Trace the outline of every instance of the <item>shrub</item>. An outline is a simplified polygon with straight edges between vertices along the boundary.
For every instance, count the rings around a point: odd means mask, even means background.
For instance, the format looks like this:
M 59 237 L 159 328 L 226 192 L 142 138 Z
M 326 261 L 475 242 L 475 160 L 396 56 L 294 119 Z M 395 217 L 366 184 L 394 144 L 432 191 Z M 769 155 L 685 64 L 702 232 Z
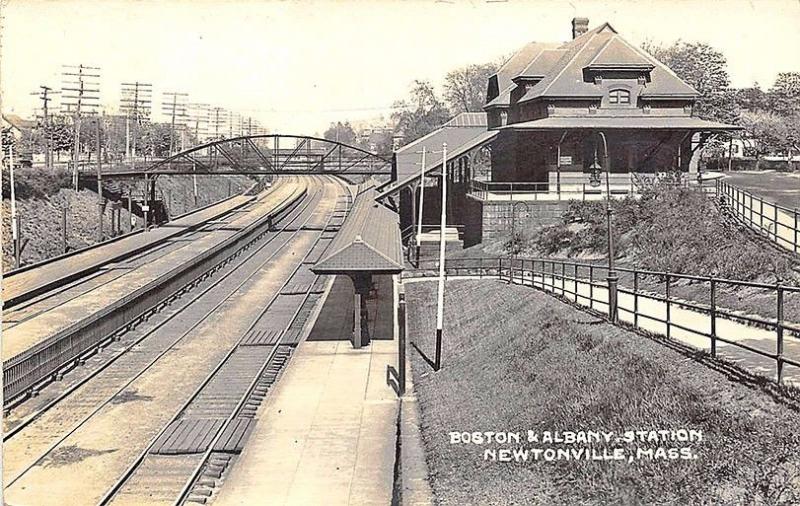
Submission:
M 628 258 L 644 269 L 749 280 L 765 276 L 777 280 L 793 279 L 792 264 L 744 234 L 738 227 L 723 220 L 713 201 L 700 192 L 685 188 L 672 188 L 655 185 L 644 189 L 639 199 L 627 198 L 612 202 L 614 239 L 616 245 L 615 256 Z M 590 253 L 607 254 L 607 228 L 605 202 L 590 202 L 572 201 L 564 214 L 562 224 L 542 229 L 531 237 L 531 248 L 540 254 L 552 255 L 563 251 L 572 256 Z
M 61 188 L 70 188 L 72 184 L 72 174 L 69 168 L 62 167 L 53 169 L 33 168 L 16 168 L 14 173 L 15 179 L 15 197 L 21 199 L 31 199 L 36 198 L 41 199 L 56 194 Z M 3 168 L 2 194 L 3 198 L 10 198 L 11 194 L 10 181 L 10 174 L 7 168 Z

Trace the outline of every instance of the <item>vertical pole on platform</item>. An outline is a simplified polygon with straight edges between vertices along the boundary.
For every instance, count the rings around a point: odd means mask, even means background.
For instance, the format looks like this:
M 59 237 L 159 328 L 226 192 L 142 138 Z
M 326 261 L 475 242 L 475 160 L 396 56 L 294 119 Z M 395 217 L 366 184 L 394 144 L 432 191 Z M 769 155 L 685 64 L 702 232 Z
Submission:
M 362 347 L 362 331 L 360 310 L 362 303 L 362 296 L 357 285 L 354 292 L 354 323 L 353 346 L 356 350 Z
M 128 191 L 128 231 L 131 232 L 133 231 L 133 222 L 132 203 L 133 193 L 129 186 Z
M 442 182 L 440 232 L 439 265 L 439 277 L 438 286 L 437 309 L 436 348 L 434 364 L 434 370 L 438 371 L 441 367 L 442 332 L 443 330 L 445 275 L 445 235 L 447 199 L 447 144 L 443 142 L 442 169 Z
M 148 230 L 149 204 L 148 191 L 149 183 L 149 179 L 147 173 L 145 173 L 144 178 L 144 188 L 143 195 L 144 199 L 143 210 L 143 227 L 145 232 L 149 231 Z
M 197 176 L 193 174 L 193 190 L 194 204 L 194 208 L 197 208 L 198 204 L 198 193 L 197 180 Z M 196 164 L 193 161 L 192 169 L 194 173 L 196 169 L 195 166 Z
M 399 388 L 399 393 L 401 396 L 405 394 L 406 386 L 406 307 L 405 294 L 401 284 L 398 296 L 398 312 L 397 316 L 398 320 L 398 366 Z
M 67 208 L 63 206 L 62 211 L 62 253 L 66 253 L 68 251 L 67 236 Z
M 10 180 L 11 212 L 12 239 L 14 252 L 15 268 L 20 268 L 20 258 L 21 256 L 19 223 L 16 208 L 15 186 L 14 167 L 14 153 L 13 144 L 9 144 L 9 168 Z
M 420 185 L 419 210 L 419 215 L 417 225 L 417 234 L 415 242 L 416 246 L 416 260 L 417 266 L 419 266 L 420 252 L 420 243 L 419 243 L 422 232 L 423 211 L 424 201 L 424 191 L 425 183 L 424 185 L 426 157 L 426 147 L 423 145 L 421 156 Z

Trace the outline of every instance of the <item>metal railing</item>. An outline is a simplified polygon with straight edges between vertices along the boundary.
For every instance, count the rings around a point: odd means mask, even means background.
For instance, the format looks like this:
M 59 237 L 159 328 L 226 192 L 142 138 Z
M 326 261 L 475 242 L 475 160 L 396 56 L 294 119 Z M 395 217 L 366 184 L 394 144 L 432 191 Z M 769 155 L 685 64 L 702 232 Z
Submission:
M 404 228 L 401 232 L 401 237 L 404 244 L 408 243 L 410 241 L 414 241 L 418 230 L 418 226 L 415 223 Z M 463 239 L 465 225 L 461 224 L 448 224 L 444 227 L 447 229 L 453 229 L 457 231 L 459 239 Z M 422 224 L 422 233 L 438 232 L 440 228 L 439 224 Z
M 760 283 L 701 276 L 623 268 L 615 268 L 622 278 L 618 290 L 618 321 L 654 333 L 689 342 L 699 348 L 696 341 L 708 343 L 710 355 L 716 357 L 719 342 L 775 361 L 778 383 L 783 382 L 785 364 L 800 368 L 800 360 L 784 356 L 786 339 L 800 340 L 800 317 L 795 321 L 787 320 L 785 313 L 787 296 L 800 297 L 800 286 Z M 535 288 L 590 309 L 613 319 L 609 314 L 608 271 L 606 266 L 565 260 L 498 257 L 483 257 L 463 259 L 447 259 L 446 276 L 492 277 Z M 759 290 L 774 300 L 774 316 L 766 317 L 731 309 L 720 304 L 722 291 L 730 289 Z M 405 272 L 403 277 L 433 277 L 437 275 L 438 261 L 423 261 L 418 270 Z M 695 292 L 705 293 L 706 300 L 702 302 L 676 297 L 675 290 L 692 283 Z M 748 342 L 756 333 L 771 340 L 771 349 Z
M 490 196 L 497 196 L 508 197 L 508 200 L 514 200 L 516 196 L 521 199 L 536 201 L 587 200 L 587 196 L 605 196 L 605 190 L 601 187 L 596 187 L 583 183 L 577 183 L 563 184 L 559 191 L 556 186 L 548 182 L 514 182 L 480 181 L 472 180 L 469 194 L 483 201 L 490 200 Z M 618 184 L 612 183 L 611 196 L 622 196 L 634 194 L 636 189 L 632 183 L 624 187 Z
M 722 198 L 735 217 L 754 230 L 770 239 L 780 246 L 795 253 L 800 252 L 800 211 L 796 208 L 788 208 L 766 200 L 751 193 L 726 183 L 719 179 L 716 184 L 718 197 Z

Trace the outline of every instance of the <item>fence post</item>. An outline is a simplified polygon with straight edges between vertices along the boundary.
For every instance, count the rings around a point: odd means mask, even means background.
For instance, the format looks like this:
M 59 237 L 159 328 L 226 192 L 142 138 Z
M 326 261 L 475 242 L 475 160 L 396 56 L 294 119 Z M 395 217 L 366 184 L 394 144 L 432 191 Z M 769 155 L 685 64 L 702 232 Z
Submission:
M 501 281 L 502 279 L 502 257 L 499 257 L 498 260 L 498 277 Z
M 589 299 L 589 305 L 590 309 L 593 309 L 594 296 L 594 266 L 590 264 L 589 269 L 589 292 L 590 290 Z
M 710 325 L 711 347 L 711 355 L 716 358 L 716 286 L 716 282 L 714 278 L 710 278 Z
M 782 384 L 783 366 L 784 332 L 783 333 L 784 307 L 784 302 L 783 304 L 784 296 L 783 287 L 779 285 L 777 287 L 777 323 L 776 327 L 777 335 L 777 348 L 776 352 L 777 368 L 777 379 L 779 384 Z
M 772 204 L 773 210 L 773 215 L 774 227 L 773 231 L 774 237 L 775 242 L 778 242 L 778 224 L 777 205 L 778 204 L 774 203 Z
M 577 303 L 579 302 L 579 298 L 578 293 L 579 293 L 578 284 L 578 264 L 576 263 L 572 265 L 574 266 L 573 273 L 574 298 L 575 302 Z
M 565 287 L 565 264 L 562 260 L 561 267 L 561 291 L 562 297 L 564 297 L 566 292 Z
M 798 253 L 798 230 L 800 227 L 800 225 L 798 225 L 798 213 L 797 209 L 794 209 L 794 251 Z
M 671 325 L 670 327 L 671 319 L 670 291 L 671 280 L 671 276 L 668 274 L 666 274 L 666 287 L 665 291 L 666 297 L 666 333 L 668 340 L 671 336 Z
M 482 279 L 483 271 L 483 257 L 479 257 L 479 279 Z
M 638 271 L 634 271 L 634 278 L 633 282 L 634 286 L 634 303 L 633 312 L 634 326 L 638 328 L 638 302 L 639 302 L 638 298 L 639 280 Z

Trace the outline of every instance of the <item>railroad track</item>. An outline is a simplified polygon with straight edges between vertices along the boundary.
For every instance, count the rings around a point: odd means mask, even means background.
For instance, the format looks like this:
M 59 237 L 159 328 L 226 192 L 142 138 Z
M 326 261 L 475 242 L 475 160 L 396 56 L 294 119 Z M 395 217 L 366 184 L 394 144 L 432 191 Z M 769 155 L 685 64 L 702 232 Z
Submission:
M 116 280 L 126 274 L 129 270 L 141 266 L 144 262 L 154 261 L 163 256 L 185 246 L 192 239 L 213 231 L 206 228 L 210 225 L 205 225 L 197 229 L 189 231 L 165 243 L 159 244 L 148 250 L 138 253 L 133 256 L 106 266 L 83 277 L 65 284 L 57 288 L 31 299 L 25 301 L 9 309 L 4 311 L 3 324 L 4 331 L 63 305 L 82 295 Z
M 277 202 L 269 217 L 262 217 L 231 236 L 223 239 L 180 271 L 169 271 L 163 281 L 156 285 L 148 285 L 119 301 L 110 302 L 110 306 L 93 315 L 77 328 L 66 328 L 32 345 L 21 353 L 8 352 L 4 362 L 4 408 L 8 409 L 22 400 L 29 394 L 36 394 L 40 387 L 61 376 L 63 370 L 72 369 L 100 346 L 163 309 L 188 290 L 229 263 L 269 231 L 270 223 L 273 217 L 282 216 L 293 209 L 299 197 L 292 194 L 284 200 Z M 120 282 L 119 276 L 101 281 L 94 289 L 99 293 L 110 286 L 113 281 Z M 54 309 L 69 303 L 74 307 L 77 300 L 72 297 L 49 310 Z M 22 324 L 34 322 L 20 322 L 19 332 L 23 338 L 27 334 L 22 331 Z M 139 272 L 135 268 L 126 272 Z M 180 249 L 171 251 L 180 253 Z
M 125 329 L 108 344 L 109 352 L 101 356 L 98 352 L 93 358 L 97 359 L 95 366 L 62 389 L 56 388 L 54 394 L 21 416 L 14 416 L 17 410 L 9 410 L 4 419 L 4 431 L 3 442 L 7 441 L 96 376 L 112 365 L 114 361 L 168 324 L 173 320 L 180 317 L 191 305 L 209 292 L 216 285 L 235 273 L 236 268 L 251 258 L 277 238 L 279 233 L 289 228 L 289 224 L 310 205 L 307 203 L 295 209 L 280 222 L 287 222 L 269 237 L 263 236 L 259 238 L 262 242 L 257 245 L 257 249 L 248 254 L 235 265 L 228 264 L 218 279 L 213 274 L 205 277 L 179 295 L 170 307 L 171 311 L 152 315 L 140 324 L 153 323 L 147 328 L 138 329 L 134 326 Z M 178 343 L 183 335 L 174 340 L 167 339 L 168 343 L 163 345 L 164 353 Z M 157 358 L 141 366 L 146 370 Z M 62 379 L 52 385 L 61 385 L 67 382 Z M 98 350 L 105 351 L 106 346 Z M 191 297 L 184 297 L 188 292 Z M 196 293 L 191 292 L 199 287 Z M 158 315 L 162 317 L 154 321 Z M 27 404 L 33 403 L 31 399 Z
M 51 469 L 75 458 L 73 453 L 81 453 L 81 445 L 70 445 L 68 439 L 81 439 L 80 431 L 91 430 L 85 426 L 97 418 L 99 413 L 107 413 L 136 400 L 137 390 L 130 387 L 136 383 L 146 383 L 147 376 L 159 375 L 157 370 L 161 362 L 175 360 L 175 355 L 187 353 L 191 349 L 197 350 L 190 342 L 186 342 L 186 336 L 182 336 L 172 344 L 161 342 L 156 344 L 150 352 L 150 359 L 142 370 L 135 373 L 135 377 L 130 377 L 130 369 L 125 382 L 120 378 L 121 370 L 112 375 L 111 369 L 125 369 L 114 365 L 130 359 L 131 353 L 119 354 L 120 360 L 115 360 L 94 375 L 62 396 L 42 413 L 31 417 L 27 423 L 20 425 L 8 439 L 6 455 L 11 457 L 11 473 L 6 481 L 9 497 L 13 499 L 16 491 L 21 493 L 23 497 L 29 497 L 31 486 L 39 483 L 34 477 L 25 482 L 31 472 L 35 474 L 43 468 Z M 280 252 L 304 231 L 302 225 L 289 232 L 296 221 L 305 215 L 310 207 L 319 200 L 316 194 L 308 199 L 306 205 L 291 218 L 283 228 L 284 231 L 277 234 L 242 261 L 224 277 L 209 285 L 202 295 L 198 295 L 190 306 L 196 311 L 203 312 L 202 322 L 183 322 L 184 326 L 188 324 L 195 330 L 217 317 L 218 309 L 227 303 L 230 310 L 230 302 L 240 296 L 239 292 L 261 273 L 266 265 L 280 263 Z M 213 372 L 207 375 L 190 399 L 196 399 L 203 386 L 207 386 L 217 372 L 227 364 L 232 364 L 231 357 L 244 337 L 244 333 L 222 358 L 216 360 L 217 366 L 213 368 Z M 275 344 L 266 360 L 259 363 L 259 370 L 263 372 L 274 373 L 274 367 L 282 358 L 285 363 L 285 348 Z M 273 299 L 285 291 L 293 278 L 304 264 L 301 260 L 294 268 L 275 292 Z M 251 400 L 264 391 L 265 382 L 252 381 L 247 385 Z M 180 320 L 186 320 L 185 316 L 171 316 L 168 322 L 162 322 L 157 328 L 180 327 Z M 32 445 L 39 450 L 20 455 L 27 462 L 28 466 L 20 466 L 19 459 L 14 454 Z M 149 443 L 136 462 L 142 462 L 156 439 L 152 437 Z M 288 329 L 292 327 L 298 313 L 304 310 L 305 304 L 300 304 L 290 320 Z M 154 343 L 153 330 L 147 339 L 142 338 L 138 341 L 143 345 Z M 252 402 L 244 401 L 238 413 L 252 409 Z M 209 293 L 215 293 L 216 305 L 210 308 Z M 266 311 L 260 310 L 252 324 L 259 321 Z M 307 301 L 314 282 L 311 287 L 307 287 L 303 301 Z M 66 474 L 59 482 L 79 478 Z M 311 246 L 302 259 L 307 259 L 315 249 Z M 138 467 L 133 467 L 122 476 L 131 476 Z M 102 500 L 106 502 L 115 497 L 120 497 L 113 493 Z M 250 265 L 245 276 L 240 270 L 246 264 Z M 111 488 L 116 492 L 127 480 L 121 480 L 119 486 Z M 217 293 L 222 285 L 228 285 L 223 294 Z M 233 283 L 232 277 L 236 277 L 235 272 L 239 272 L 238 283 Z M 134 355 L 145 354 L 138 347 Z M 48 432 L 58 432 L 58 436 L 47 436 Z M 73 503 L 82 503 L 79 497 L 74 497 Z M 314 215 L 313 211 L 309 217 L 303 219 L 305 224 Z M 160 432 L 170 427 L 168 422 Z M 194 330 L 184 329 L 187 335 Z M 89 385 L 100 391 L 93 392 Z M 184 409 L 179 409 L 176 415 L 181 413 Z M 118 382 L 111 381 L 115 376 Z M 114 386 L 102 386 L 107 383 Z M 142 368 L 141 361 L 137 367 Z M 268 248 L 267 243 L 274 246 Z M 73 483 L 72 487 L 80 486 Z M 285 239 L 281 242 L 278 237 Z M 37 504 L 42 502 L 37 499 Z

